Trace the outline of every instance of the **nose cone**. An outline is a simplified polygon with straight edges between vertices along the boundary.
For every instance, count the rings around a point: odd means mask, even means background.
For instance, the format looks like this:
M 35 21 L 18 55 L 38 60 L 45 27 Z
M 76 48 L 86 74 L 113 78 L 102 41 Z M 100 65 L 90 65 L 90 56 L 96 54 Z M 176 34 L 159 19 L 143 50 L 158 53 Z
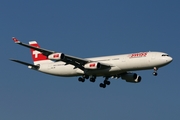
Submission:
M 173 61 L 173 58 L 169 56 L 169 57 L 166 58 L 166 62 L 169 63 Z

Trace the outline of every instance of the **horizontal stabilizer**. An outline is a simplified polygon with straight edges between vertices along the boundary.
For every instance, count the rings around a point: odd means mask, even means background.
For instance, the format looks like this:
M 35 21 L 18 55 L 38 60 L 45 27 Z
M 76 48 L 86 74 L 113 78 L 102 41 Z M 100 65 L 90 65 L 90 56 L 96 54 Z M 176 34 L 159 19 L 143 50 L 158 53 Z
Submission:
M 37 65 L 35 65 L 21 61 L 20 60 L 10 59 L 12 61 L 25 65 L 32 69 L 36 69 L 35 70 L 39 69 L 39 66 Z

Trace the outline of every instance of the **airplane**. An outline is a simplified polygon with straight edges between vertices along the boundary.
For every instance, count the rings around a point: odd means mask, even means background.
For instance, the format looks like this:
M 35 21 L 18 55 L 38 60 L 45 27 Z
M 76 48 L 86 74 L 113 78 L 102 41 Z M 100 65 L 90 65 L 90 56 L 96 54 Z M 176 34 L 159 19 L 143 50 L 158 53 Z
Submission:
M 95 82 L 97 77 L 101 76 L 105 78 L 103 82 L 98 85 L 102 88 L 106 88 L 106 86 L 111 84 L 110 83 L 109 78 L 117 78 L 115 79 L 121 78 L 121 79 L 131 83 L 137 83 L 141 82 L 141 76 L 137 74 L 132 72 L 133 71 L 144 70 L 153 69 L 153 75 L 157 77 L 157 70 L 162 67 L 172 62 L 173 58 L 168 55 L 167 53 L 161 52 L 140 52 L 127 54 L 98 57 L 88 58 L 81 58 L 65 54 L 61 52 L 57 52 L 45 49 L 40 47 L 38 43 L 35 41 L 31 41 L 27 44 L 23 43 L 13 36 L 12 39 L 15 43 L 25 47 L 30 48 L 31 53 L 34 64 L 29 63 L 14 59 L 9 59 L 12 61 L 25 65 L 29 68 L 38 71 L 48 74 L 56 76 L 68 77 L 79 76 L 78 81 L 83 82 L 87 79 L 89 78 L 90 82 Z

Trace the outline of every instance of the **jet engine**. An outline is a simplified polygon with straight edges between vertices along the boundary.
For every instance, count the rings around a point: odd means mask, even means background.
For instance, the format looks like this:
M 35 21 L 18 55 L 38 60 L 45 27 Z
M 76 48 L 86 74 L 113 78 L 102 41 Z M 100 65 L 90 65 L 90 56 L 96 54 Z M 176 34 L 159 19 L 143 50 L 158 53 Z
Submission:
M 126 82 L 137 83 L 139 83 L 141 80 L 141 76 L 140 76 L 135 73 L 126 73 L 128 74 L 124 74 L 120 77 L 124 80 L 126 80 Z
M 88 63 L 84 65 L 84 68 L 87 69 L 100 69 L 101 68 L 101 64 L 97 62 L 90 62 L 92 63 Z
M 66 56 L 62 53 L 54 53 L 50 55 L 47 57 L 51 60 L 63 60 L 65 57 Z

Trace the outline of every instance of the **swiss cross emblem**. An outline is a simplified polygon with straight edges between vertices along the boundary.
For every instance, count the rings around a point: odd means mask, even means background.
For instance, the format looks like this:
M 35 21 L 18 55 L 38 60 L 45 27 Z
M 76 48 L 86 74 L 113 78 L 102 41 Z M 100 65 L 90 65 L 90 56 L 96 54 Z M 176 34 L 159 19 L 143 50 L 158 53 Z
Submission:
M 35 55 L 35 58 L 38 58 L 38 54 L 41 54 L 41 52 L 35 50 L 34 52 L 33 50 L 33 55 Z

